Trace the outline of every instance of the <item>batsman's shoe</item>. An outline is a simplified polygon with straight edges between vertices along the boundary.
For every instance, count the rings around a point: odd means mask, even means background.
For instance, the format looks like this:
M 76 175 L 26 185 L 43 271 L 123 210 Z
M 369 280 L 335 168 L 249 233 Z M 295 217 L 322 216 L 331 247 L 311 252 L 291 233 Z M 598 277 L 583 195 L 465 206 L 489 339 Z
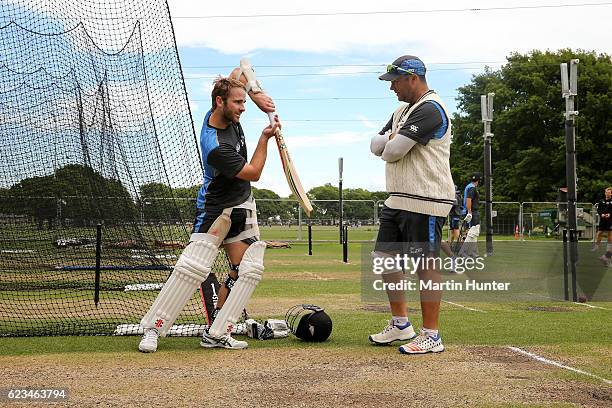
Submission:
M 393 320 L 390 320 L 388 325 L 380 333 L 369 335 L 369 341 L 375 344 L 380 345 L 384 345 L 389 344 L 395 341 L 404 341 L 412 339 L 417 336 L 414 329 L 410 322 L 403 326 L 394 325 Z
M 150 353 L 155 352 L 157 349 L 159 333 L 156 329 L 145 329 L 144 334 L 139 344 L 139 349 L 141 352 Z
M 412 341 L 406 344 L 399 347 L 400 353 L 405 354 L 422 354 L 431 352 L 435 353 L 444 351 L 444 346 L 442 343 L 442 339 L 438 333 L 435 337 L 421 330 L 420 334 Z
M 608 267 L 612 266 L 612 258 L 607 258 L 605 254 L 598 258 L 602 263 L 604 266 L 608 266 Z
M 199 346 L 206 348 L 212 348 L 216 347 L 230 349 L 244 349 L 248 347 L 248 343 L 244 341 L 240 341 L 233 338 L 228 334 L 224 335 L 220 337 L 214 337 L 210 335 L 205 331 Z

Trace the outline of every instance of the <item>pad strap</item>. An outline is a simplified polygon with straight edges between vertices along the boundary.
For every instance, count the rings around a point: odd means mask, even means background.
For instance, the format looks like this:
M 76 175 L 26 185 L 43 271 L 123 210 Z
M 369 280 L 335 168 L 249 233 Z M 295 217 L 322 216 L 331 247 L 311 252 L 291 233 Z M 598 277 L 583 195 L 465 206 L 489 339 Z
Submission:
M 235 242 L 242 241 L 246 239 L 253 238 L 259 239 L 260 233 L 258 225 L 256 204 L 254 199 L 251 195 L 248 200 L 241 204 L 232 208 L 242 208 L 246 209 L 247 215 L 245 222 L 245 230 L 241 232 L 235 237 L 225 239 L 223 244 L 227 244 Z
M 234 278 L 229 275 L 228 275 L 225 281 L 225 285 L 229 291 L 230 290 L 231 290 L 235 283 L 237 279 Z

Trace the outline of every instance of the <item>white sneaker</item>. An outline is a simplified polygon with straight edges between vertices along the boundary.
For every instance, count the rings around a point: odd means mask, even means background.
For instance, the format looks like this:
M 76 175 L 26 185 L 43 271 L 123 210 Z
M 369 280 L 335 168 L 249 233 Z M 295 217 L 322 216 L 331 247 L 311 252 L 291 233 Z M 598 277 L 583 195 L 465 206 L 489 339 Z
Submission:
M 590 251 L 593 252 L 594 252 L 598 251 L 599 247 L 599 245 L 598 244 L 594 244 Z
M 228 334 L 224 335 L 220 337 L 214 337 L 210 335 L 205 331 L 199 346 L 206 348 L 212 348 L 217 347 L 229 349 L 244 349 L 248 347 L 248 343 L 244 341 L 240 341 L 233 338 Z
M 393 319 L 391 319 L 386 327 L 380 333 L 369 335 L 369 341 L 375 344 L 380 345 L 384 345 L 389 344 L 395 341 L 404 341 L 412 339 L 417 336 L 414 329 L 409 321 L 404 327 L 393 325 Z
M 156 329 L 145 329 L 144 334 L 139 344 L 139 349 L 141 352 L 150 353 L 155 352 L 157 349 L 159 333 Z
M 435 353 L 444 351 L 444 346 L 442 343 L 441 337 L 439 334 L 435 337 L 431 336 L 430 334 L 426 333 L 421 329 L 419 335 L 411 342 L 401 346 L 399 348 L 400 353 L 405 354 L 422 354 L 426 353 L 431 352 Z
M 608 267 L 612 266 L 612 258 L 607 258 L 605 254 L 598 258 L 598 259 L 602 262 L 604 266 L 608 266 Z

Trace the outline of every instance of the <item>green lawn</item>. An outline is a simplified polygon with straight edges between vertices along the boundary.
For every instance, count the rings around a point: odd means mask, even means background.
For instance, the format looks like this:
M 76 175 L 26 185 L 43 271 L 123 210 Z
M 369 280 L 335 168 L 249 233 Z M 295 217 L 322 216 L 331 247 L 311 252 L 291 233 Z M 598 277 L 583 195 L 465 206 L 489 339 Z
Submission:
M 587 350 L 605 349 L 609 351 L 612 340 L 612 333 L 609 322 L 612 321 L 612 304 L 609 299 L 594 304 L 611 310 L 596 309 L 559 301 L 546 300 L 544 291 L 540 298 L 534 296 L 518 301 L 508 301 L 474 297 L 461 300 L 463 305 L 484 311 L 484 313 L 475 312 L 443 303 L 441 323 L 445 340 L 451 344 L 507 345 L 526 346 L 559 346 L 563 353 L 579 356 Z M 384 310 L 385 301 L 376 302 L 380 311 L 368 311 L 361 299 L 361 258 L 362 244 L 352 242 L 349 248 L 349 264 L 341 262 L 341 245 L 334 243 L 318 243 L 314 245 L 312 258 L 307 255 L 308 249 L 306 243 L 293 243 L 289 249 L 271 249 L 266 252 L 266 273 L 255 293 L 253 301 L 272 302 L 276 299 L 297 303 L 316 302 L 327 308 L 334 319 L 334 335 L 330 342 L 312 347 L 368 348 L 366 340 L 367 332 L 380 328 L 388 317 Z M 95 352 L 125 350 L 133 348 L 135 338 L 115 337 L 44 337 L 40 338 L 0 338 L 0 355 L 73 352 L 89 350 L 95 342 Z M 514 243 L 516 252 L 504 253 L 504 247 L 498 247 L 497 259 L 504 264 L 513 261 L 516 275 L 520 275 L 521 263 L 527 266 L 532 264 L 530 253 L 550 252 L 546 242 L 537 247 L 535 243 Z M 255 342 L 253 347 L 292 347 L 297 344 L 291 339 L 271 342 Z M 194 339 L 176 338 L 170 341 L 175 348 L 191 348 Z M 414 292 L 409 296 L 411 307 L 418 308 L 417 297 Z M 608 353 L 606 368 L 594 369 L 603 375 L 612 365 Z M 138 293 L 127 293 L 125 297 L 137 302 Z M 285 310 L 279 307 L 273 317 L 283 317 Z M 418 312 L 413 317 L 414 324 L 419 326 L 420 316 Z M 602 282 L 609 286 L 609 273 Z M 449 293 L 445 298 L 460 302 Z M 106 296 L 121 296 L 113 291 Z M 349 299 L 338 303 L 335 298 Z M 325 231 L 331 236 L 335 231 Z M 50 292 L 56 296 L 61 292 Z

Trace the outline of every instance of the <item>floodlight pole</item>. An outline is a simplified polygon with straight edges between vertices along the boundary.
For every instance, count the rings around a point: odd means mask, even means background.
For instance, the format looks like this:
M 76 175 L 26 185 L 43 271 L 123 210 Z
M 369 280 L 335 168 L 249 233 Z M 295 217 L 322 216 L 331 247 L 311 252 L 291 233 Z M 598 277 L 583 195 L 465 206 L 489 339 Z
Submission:
M 342 187 L 343 179 L 343 159 L 341 156 L 338 160 L 339 168 L 339 243 L 343 245 L 343 232 L 344 234 L 343 225 L 343 185 Z
M 481 95 L 481 107 L 482 121 L 484 125 L 484 171 L 485 193 L 485 208 L 486 230 L 486 252 L 488 256 L 493 255 L 493 240 L 492 185 L 492 173 L 491 150 L 491 141 L 493 134 L 491 131 L 491 125 L 493 118 L 493 107 L 494 93 L 489 93 L 486 95 Z
M 577 228 L 576 205 L 577 187 L 576 164 L 575 129 L 575 116 L 579 114 L 575 109 L 575 98 L 577 95 L 577 68 L 579 61 L 578 59 L 571 59 L 569 65 L 569 76 L 568 73 L 568 64 L 564 63 L 560 64 L 561 72 L 562 96 L 566 99 L 565 122 L 566 150 L 566 172 L 567 194 L 567 227 L 569 238 L 569 272 L 571 273 L 572 285 L 572 300 L 577 303 L 576 265 L 577 261 Z

